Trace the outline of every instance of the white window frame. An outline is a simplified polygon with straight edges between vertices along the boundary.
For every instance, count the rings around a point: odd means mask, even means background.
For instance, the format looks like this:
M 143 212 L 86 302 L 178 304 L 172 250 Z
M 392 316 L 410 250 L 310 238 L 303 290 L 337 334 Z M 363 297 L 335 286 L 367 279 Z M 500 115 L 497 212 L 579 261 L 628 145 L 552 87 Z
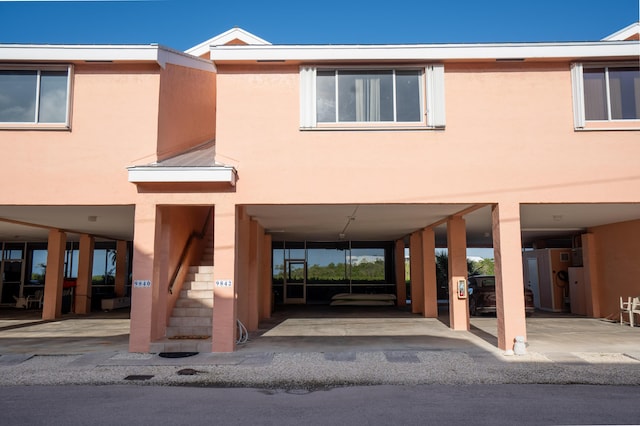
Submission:
M 390 129 L 415 129 L 419 128 L 432 129 L 440 129 L 445 127 L 444 64 L 434 64 L 426 66 L 400 66 L 392 67 L 378 66 L 356 67 L 332 67 L 300 66 L 300 129 L 305 130 L 344 129 Z M 420 122 L 399 122 L 395 121 L 375 122 L 338 122 L 318 123 L 316 105 L 316 79 L 318 70 L 356 71 L 360 70 L 367 71 L 375 70 L 384 71 L 394 71 L 394 77 L 396 70 L 421 70 L 423 76 L 420 81 L 421 111 L 423 118 Z M 394 100 L 394 117 L 396 113 L 395 98 Z M 394 86 L 394 98 L 396 94 Z M 395 77 L 393 82 L 395 86 Z
M 602 63 L 575 63 L 571 64 L 572 93 L 574 122 L 574 128 L 577 130 L 604 129 L 617 130 L 635 129 L 640 128 L 640 119 L 615 119 L 611 118 L 611 109 L 609 79 L 609 69 L 613 68 L 636 67 L 639 63 L 625 62 L 614 63 L 610 62 Z M 605 68 L 605 78 L 608 118 L 604 120 L 587 120 L 585 110 L 584 77 L 584 69 L 591 68 Z M 617 123 L 619 127 L 610 127 Z
M 6 122 L 0 121 L 0 129 L 40 129 L 63 130 L 70 129 L 71 115 L 71 104 L 73 88 L 73 65 L 36 65 L 12 64 L 6 65 L 4 64 L 0 66 L 0 70 L 5 71 L 37 71 L 36 93 L 34 121 L 28 122 Z M 38 122 L 40 110 L 40 94 L 41 74 L 48 71 L 67 71 L 67 90 L 65 104 L 65 120 L 62 122 Z

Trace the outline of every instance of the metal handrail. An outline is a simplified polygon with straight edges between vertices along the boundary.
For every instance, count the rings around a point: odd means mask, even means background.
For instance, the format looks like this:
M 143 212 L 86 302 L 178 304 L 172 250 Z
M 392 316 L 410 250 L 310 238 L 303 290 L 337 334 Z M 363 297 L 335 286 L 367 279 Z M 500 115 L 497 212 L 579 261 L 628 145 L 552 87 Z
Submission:
M 209 225 L 213 211 L 213 207 L 210 207 L 209 211 L 206 217 L 206 219 L 201 232 L 194 231 L 190 234 L 188 239 L 182 252 L 177 266 L 169 282 L 169 286 L 168 288 L 169 294 L 173 294 L 172 291 L 175 284 L 177 278 L 182 269 L 191 245 L 194 239 L 197 238 L 201 240 L 205 237 L 207 229 Z

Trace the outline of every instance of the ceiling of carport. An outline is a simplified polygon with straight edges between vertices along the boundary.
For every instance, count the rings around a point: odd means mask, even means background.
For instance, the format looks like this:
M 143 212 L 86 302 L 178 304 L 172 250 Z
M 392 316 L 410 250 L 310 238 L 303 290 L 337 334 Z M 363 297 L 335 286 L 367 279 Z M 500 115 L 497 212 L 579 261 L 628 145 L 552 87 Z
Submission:
M 342 204 L 334 205 L 247 205 L 247 213 L 258 221 L 272 236 L 275 241 L 338 241 L 343 233 L 345 240 L 364 241 L 386 241 L 404 238 L 415 231 L 442 221 L 450 216 L 472 208 L 472 204 Z M 132 240 L 134 225 L 134 205 L 116 206 L 0 206 L 0 241 L 46 241 L 50 227 L 68 231 L 68 240 L 75 241 L 82 232 L 95 235 L 98 240 Z M 530 246 L 535 240 L 567 238 L 584 232 L 587 228 L 611 223 L 640 219 L 640 203 L 632 204 L 522 204 L 521 209 L 521 226 L 524 246 Z M 492 247 L 491 206 L 485 206 L 464 215 L 467 229 L 467 243 L 469 247 Z M 437 247 L 446 247 L 446 225 L 435 227 Z
M 345 240 L 364 241 L 385 241 L 403 238 L 415 231 L 442 221 L 448 217 L 471 208 L 473 204 L 370 204 L 364 205 L 351 204 L 343 205 L 247 205 L 247 214 L 253 217 L 271 234 L 274 241 L 339 241 L 342 233 Z M 590 227 L 636 219 L 640 219 L 640 204 L 522 204 L 521 209 L 521 226 L 524 246 L 530 246 L 536 240 L 562 238 L 570 240 L 572 236 L 583 232 Z M 487 205 L 464 215 L 467 231 L 467 247 L 492 247 L 491 207 Z M 443 223 L 435 228 L 437 247 L 446 247 L 446 227 Z

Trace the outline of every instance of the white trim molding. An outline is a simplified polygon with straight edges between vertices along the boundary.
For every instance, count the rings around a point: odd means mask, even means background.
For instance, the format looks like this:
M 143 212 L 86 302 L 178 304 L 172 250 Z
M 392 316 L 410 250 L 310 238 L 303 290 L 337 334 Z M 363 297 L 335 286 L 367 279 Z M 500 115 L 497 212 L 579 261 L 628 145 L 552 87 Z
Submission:
M 128 168 L 128 181 L 134 183 L 227 183 L 234 187 L 237 179 L 237 172 L 234 167 L 224 166 L 202 167 L 168 167 L 146 166 L 136 166 Z
M 252 34 L 240 28 L 236 27 L 214 37 L 186 50 L 185 53 L 192 55 L 199 56 L 209 53 L 211 46 L 224 45 L 236 39 L 241 41 L 247 45 L 271 45 L 271 43 Z
M 425 61 L 491 59 L 498 60 L 549 59 L 579 59 L 610 57 L 637 59 L 640 45 L 639 41 L 601 41 L 597 42 L 546 43 L 461 44 L 419 45 L 287 45 L 239 46 L 235 45 L 211 46 L 211 58 L 215 63 L 229 61 L 397 61 L 408 60 Z
M 640 22 L 634 22 L 634 23 L 606 37 L 601 40 L 606 41 L 616 41 L 627 40 L 636 35 L 640 34 Z
M 154 62 L 163 68 L 168 64 L 177 65 L 211 72 L 215 72 L 215 66 L 208 60 L 189 55 L 160 45 L 46 45 L 0 44 L 0 61 L 23 62 L 115 62 L 122 61 L 145 62 Z

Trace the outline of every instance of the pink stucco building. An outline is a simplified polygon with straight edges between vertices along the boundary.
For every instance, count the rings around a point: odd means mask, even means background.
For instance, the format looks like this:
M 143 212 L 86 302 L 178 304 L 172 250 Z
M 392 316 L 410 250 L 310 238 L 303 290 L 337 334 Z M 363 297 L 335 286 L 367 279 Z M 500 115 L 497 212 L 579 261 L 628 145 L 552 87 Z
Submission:
M 449 249 L 448 310 L 452 329 L 469 330 L 469 303 L 457 285 L 467 279 L 466 249 L 492 247 L 496 264 L 496 290 L 499 348 L 511 349 L 516 336 L 526 336 L 524 287 L 532 288 L 538 309 L 597 317 L 617 315 L 619 296 L 640 296 L 640 172 L 640 114 L 639 27 L 636 23 L 602 40 L 592 42 L 406 45 L 273 45 L 236 27 L 183 53 L 155 45 L 113 46 L 0 45 L 0 149 L 3 154 L 0 236 L 3 252 L 0 303 L 11 306 L 43 293 L 43 318 L 57 318 L 65 309 L 65 283 L 73 282 L 72 310 L 82 314 L 101 307 L 99 302 L 131 305 L 130 351 L 143 352 L 182 349 L 226 352 L 235 350 L 237 319 L 251 331 L 279 304 L 329 303 L 336 293 L 392 295 L 399 307 L 406 305 L 405 251 L 410 252 L 411 312 L 430 318 L 438 315 L 435 263 L 435 248 Z M 341 264 L 344 271 L 326 277 L 317 267 Z M 363 263 L 373 271 L 366 279 Z

